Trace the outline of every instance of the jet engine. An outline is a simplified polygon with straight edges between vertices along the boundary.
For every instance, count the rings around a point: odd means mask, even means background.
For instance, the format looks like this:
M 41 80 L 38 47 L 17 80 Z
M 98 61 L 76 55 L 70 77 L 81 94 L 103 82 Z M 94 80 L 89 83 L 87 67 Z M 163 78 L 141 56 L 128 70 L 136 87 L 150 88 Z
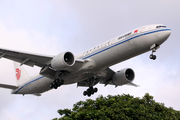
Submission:
M 75 61 L 74 56 L 71 52 L 65 52 L 61 53 L 56 56 L 52 59 L 51 64 L 52 68 L 56 69 L 57 70 L 65 70 L 70 67 L 74 65 Z
M 134 71 L 133 70 L 129 68 L 124 68 L 126 69 L 123 69 L 119 71 L 114 74 L 112 82 L 116 85 L 117 85 L 117 86 L 126 84 L 130 83 L 134 80 L 135 76 Z

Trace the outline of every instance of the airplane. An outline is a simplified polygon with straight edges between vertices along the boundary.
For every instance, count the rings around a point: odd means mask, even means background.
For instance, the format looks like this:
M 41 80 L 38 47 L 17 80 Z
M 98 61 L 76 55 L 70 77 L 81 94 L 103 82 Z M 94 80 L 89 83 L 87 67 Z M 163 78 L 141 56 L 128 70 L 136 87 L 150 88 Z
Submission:
M 32 94 L 37 96 L 41 96 L 41 94 L 54 88 L 55 89 L 63 85 L 73 84 L 77 83 L 77 87 L 88 87 L 88 89 L 82 94 L 89 97 L 98 91 L 98 89 L 93 87 L 98 83 L 106 85 L 114 85 L 115 87 L 125 85 L 129 85 L 137 87 L 138 85 L 132 83 L 135 77 L 134 71 L 130 68 L 125 68 L 121 70 L 116 72 L 109 68 L 109 67 L 113 65 L 124 61 L 149 51 L 153 52 L 149 55 L 150 59 L 155 60 L 157 56 L 153 54 L 160 46 L 163 43 L 167 40 L 171 33 L 171 29 L 162 24 L 154 24 L 137 28 L 103 43 L 92 48 L 76 56 L 70 51 L 63 52 L 55 56 L 49 56 L 18 51 L 7 49 L 0 48 L 0 58 L 5 58 L 14 61 L 15 71 L 17 81 L 17 85 L 0 84 L 0 87 L 5 88 L 12 89 L 12 94 L 21 94 L 23 95 L 28 94 Z M 37 66 L 41 68 L 39 74 L 34 76 L 29 77 L 24 69 L 22 65 L 27 65 L 32 67 Z

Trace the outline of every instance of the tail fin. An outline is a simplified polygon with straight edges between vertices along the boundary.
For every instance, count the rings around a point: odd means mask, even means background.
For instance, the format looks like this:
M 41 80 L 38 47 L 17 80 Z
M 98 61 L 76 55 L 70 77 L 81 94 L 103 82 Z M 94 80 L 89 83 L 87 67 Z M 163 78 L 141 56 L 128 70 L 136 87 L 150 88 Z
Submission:
M 14 62 L 15 74 L 17 82 L 17 84 L 18 86 L 24 83 L 29 77 L 28 75 L 22 66 L 20 66 L 20 63 Z

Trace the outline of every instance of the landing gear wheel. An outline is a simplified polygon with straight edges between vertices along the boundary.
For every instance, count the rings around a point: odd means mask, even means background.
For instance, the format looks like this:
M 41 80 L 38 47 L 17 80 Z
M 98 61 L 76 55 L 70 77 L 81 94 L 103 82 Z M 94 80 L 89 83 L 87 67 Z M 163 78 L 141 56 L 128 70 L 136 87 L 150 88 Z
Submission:
M 84 96 L 88 95 L 87 96 L 89 97 L 98 91 L 98 89 L 96 88 L 91 87 L 89 88 L 85 91 L 83 93 Z
M 156 55 L 153 55 L 153 60 L 157 59 L 156 58 Z
M 58 87 L 59 86 L 54 86 L 54 89 L 57 89 Z
M 152 54 L 148 57 L 150 57 L 150 59 L 155 60 L 156 59 L 156 55 L 153 55 L 154 51 L 155 53 L 156 51 L 160 46 L 158 44 L 154 44 L 150 46 L 150 50 L 152 50 Z
M 87 91 L 84 91 L 83 94 L 85 97 L 87 95 Z
M 53 88 L 53 84 L 51 82 L 50 86 L 51 90 Z
M 91 95 L 91 93 L 90 93 L 87 94 L 89 98 Z
M 97 87 L 96 89 L 95 87 L 93 91 L 96 93 L 98 91 Z
M 151 60 L 153 58 L 153 54 L 152 53 L 149 57 Z
M 55 82 L 57 85 L 59 83 L 59 79 L 56 79 Z
M 150 60 L 151 59 L 155 60 L 156 59 L 156 55 L 151 54 L 150 56 Z
M 56 89 L 62 85 L 64 84 L 64 80 L 56 79 L 50 84 L 50 88 L 52 89 L 52 88 Z

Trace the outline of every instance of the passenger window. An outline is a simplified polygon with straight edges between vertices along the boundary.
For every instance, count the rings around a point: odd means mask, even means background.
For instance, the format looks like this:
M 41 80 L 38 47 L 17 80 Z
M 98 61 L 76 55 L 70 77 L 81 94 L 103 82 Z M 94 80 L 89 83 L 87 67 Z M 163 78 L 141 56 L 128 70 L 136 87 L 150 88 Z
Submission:
M 94 47 L 94 50 L 96 50 L 96 47 Z
M 110 41 L 109 40 L 108 45 L 110 45 Z

